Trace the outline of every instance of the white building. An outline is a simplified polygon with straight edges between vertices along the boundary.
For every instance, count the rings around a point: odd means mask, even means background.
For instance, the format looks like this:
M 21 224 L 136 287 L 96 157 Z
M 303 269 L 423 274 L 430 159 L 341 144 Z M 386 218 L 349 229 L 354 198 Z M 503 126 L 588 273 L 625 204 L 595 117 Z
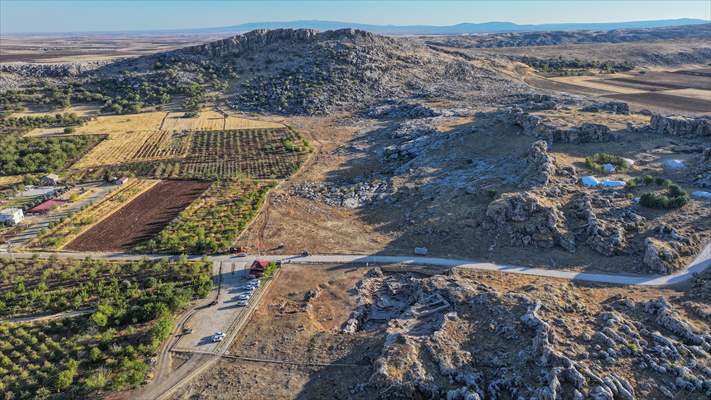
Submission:
M 0 224 L 15 225 L 19 223 L 23 220 L 24 216 L 22 209 L 16 208 L 7 208 L 9 209 L 0 210 Z

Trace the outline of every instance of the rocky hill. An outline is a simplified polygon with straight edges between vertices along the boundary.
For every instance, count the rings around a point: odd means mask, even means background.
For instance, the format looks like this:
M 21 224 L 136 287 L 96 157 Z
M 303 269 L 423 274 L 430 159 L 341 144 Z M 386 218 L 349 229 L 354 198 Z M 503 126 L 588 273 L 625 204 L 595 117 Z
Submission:
M 512 83 L 500 74 L 490 60 L 483 58 L 465 60 L 458 56 L 442 53 L 407 38 L 392 38 L 352 29 L 321 32 L 307 29 L 279 29 L 275 30 L 257 30 L 206 44 L 124 61 L 110 65 L 100 70 L 94 77 L 130 82 L 130 86 L 139 87 L 143 81 L 168 82 L 177 87 L 198 83 L 208 85 L 227 96 L 228 103 L 237 109 L 302 114 L 320 114 L 339 109 L 352 109 L 377 99 L 397 97 L 440 98 L 455 98 L 463 93 L 508 90 Z M 117 76 L 118 71 L 131 71 Z

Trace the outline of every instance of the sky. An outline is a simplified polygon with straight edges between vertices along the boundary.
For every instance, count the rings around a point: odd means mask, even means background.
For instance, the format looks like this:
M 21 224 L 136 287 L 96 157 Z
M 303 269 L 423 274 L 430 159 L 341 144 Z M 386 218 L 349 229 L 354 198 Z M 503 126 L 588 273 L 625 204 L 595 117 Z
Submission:
M 409 1 L 340 1 L 336 0 L 306 1 L 173 0 L 86 0 L 82 1 L 46 0 L 0 0 L 0 33 L 38 32 L 118 31 L 218 27 L 253 22 L 307 20 L 326 20 L 375 24 L 410 25 L 414 24 L 449 25 L 464 22 L 508 21 L 518 23 L 607 22 L 684 18 L 711 19 L 711 0 L 646 1 L 642 0 L 559 0 L 539 1 L 535 0 L 489 1 L 484 0 L 432 1 L 421 0 Z

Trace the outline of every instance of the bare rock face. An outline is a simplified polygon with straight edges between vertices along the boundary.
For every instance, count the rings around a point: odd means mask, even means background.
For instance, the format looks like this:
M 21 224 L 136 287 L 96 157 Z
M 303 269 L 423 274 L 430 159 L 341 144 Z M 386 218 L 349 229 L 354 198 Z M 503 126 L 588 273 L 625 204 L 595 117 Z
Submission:
M 628 104 L 623 102 L 617 102 L 613 101 L 611 102 L 595 103 L 591 105 L 581 108 L 581 111 L 588 112 L 605 112 L 614 114 L 618 114 L 629 115 L 630 111 Z
M 644 265 L 654 272 L 663 274 L 667 274 L 674 269 L 675 261 L 679 258 L 679 254 L 668 246 L 662 241 L 652 238 L 647 238 L 645 241 L 645 251 L 643 261 Z
M 655 232 L 655 237 L 649 237 L 645 239 L 645 250 L 643 262 L 652 272 L 667 274 L 683 267 L 684 263 L 681 257 L 694 254 L 698 246 L 697 240 L 679 234 L 671 227 L 667 225 L 660 225 Z
M 692 118 L 680 116 L 664 116 L 657 114 L 653 114 L 649 126 L 653 132 L 664 135 L 679 136 L 711 136 L 711 119 L 707 117 Z
M 593 209 L 590 197 L 584 194 L 574 200 L 573 206 L 577 213 L 577 216 L 586 222 L 586 231 L 585 229 L 586 242 L 592 249 L 599 253 L 607 256 L 611 256 L 621 254 L 627 246 L 626 232 L 624 226 L 618 222 L 599 218 Z
M 366 115 L 371 118 L 386 118 L 390 119 L 403 118 L 429 118 L 441 115 L 441 112 L 420 104 L 413 104 L 391 100 L 384 104 L 370 107 L 366 112 Z
M 535 115 L 525 112 L 520 108 L 516 107 L 504 110 L 501 114 L 501 119 L 506 123 L 521 127 L 524 135 L 532 136 L 545 140 L 550 143 L 597 143 L 608 142 L 618 140 L 619 136 L 618 133 L 611 130 L 607 125 L 591 123 L 584 123 L 579 126 L 570 128 L 561 128 L 544 122 L 540 116 Z
M 703 187 L 711 188 L 711 147 L 707 147 L 703 152 L 698 158 L 696 165 L 692 171 L 692 175 L 695 183 Z
M 558 245 L 569 251 L 575 251 L 574 240 L 567 233 L 565 229 L 565 216 L 557 207 L 545 205 L 541 200 L 531 193 L 514 193 L 505 195 L 489 204 L 483 226 L 493 233 L 508 235 L 512 246 L 533 246 L 543 248 L 550 248 Z
M 548 146 L 545 141 L 540 140 L 533 143 L 529 149 L 527 159 L 527 166 L 522 179 L 521 187 L 526 188 L 532 188 L 538 186 L 544 186 L 548 184 L 556 173 L 557 168 L 554 158 L 547 153 Z

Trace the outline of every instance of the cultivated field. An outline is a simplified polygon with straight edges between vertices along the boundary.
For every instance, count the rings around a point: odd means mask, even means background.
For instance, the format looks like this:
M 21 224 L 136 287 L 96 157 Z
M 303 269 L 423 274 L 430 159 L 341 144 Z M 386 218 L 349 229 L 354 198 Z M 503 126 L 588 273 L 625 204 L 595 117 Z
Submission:
M 162 260 L 139 262 L 108 262 L 101 260 L 14 260 L 0 258 L 0 295 L 3 299 L 0 315 L 0 390 L 6 399 L 77 399 L 100 398 L 102 391 L 111 390 L 122 391 L 143 383 L 150 369 L 149 362 L 170 332 L 174 313 L 185 307 L 191 299 L 207 296 L 212 286 L 210 263 Z M 60 317 L 43 320 L 41 316 L 66 311 L 65 318 Z M 36 322 L 8 319 L 21 316 L 39 318 Z
M 47 233 L 36 238 L 30 245 L 47 248 L 62 248 L 64 244 L 68 243 L 78 236 L 106 218 L 119 209 L 124 205 L 151 188 L 157 184 L 158 180 L 141 180 L 133 179 L 121 187 L 117 187 L 115 191 L 98 203 L 91 206 L 70 217 L 51 229 Z
M 685 112 L 694 114 L 711 114 L 711 71 L 707 68 L 689 70 L 665 71 L 640 71 L 628 73 L 580 77 L 561 77 L 530 80 L 535 85 L 575 93 L 589 94 L 603 98 L 619 100 L 627 102 L 638 108 L 647 108 L 653 111 L 664 112 Z
M 77 171 L 132 164 L 131 169 L 138 174 L 160 177 L 186 177 L 190 178 L 217 177 L 228 178 L 245 175 L 257 178 L 284 178 L 296 170 L 303 160 L 308 148 L 300 135 L 278 123 L 227 116 L 215 111 L 202 111 L 198 116 L 186 118 L 184 113 L 153 112 L 131 115 L 104 116 L 93 119 L 67 135 L 105 134 L 108 137 L 72 166 Z M 63 128 L 37 128 L 26 134 L 31 137 L 60 136 L 66 135 Z M 166 161 L 171 165 L 168 167 L 155 161 Z M 172 162 L 178 163 L 180 167 L 174 168 Z
M 196 132 L 192 137 L 192 144 L 190 153 L 183 162 L 182 174 L 189 177 L 221 177 L 225 178 L 246 175 L 256 178 L 285 178 L 295 171 L 304 160 L 307 149 L 300 136 L 290 129 L 282 128 L 280 129 L 258 129 Z
M 209 187 L 210 183 L 189 181 L 162 181 L 127 204 L 65 246 L 66 249 L 80 251 L 119 250 L 129 248 L 141 241 L 148 239 L 157 233 Z
M 96 134 L 119 135 L 129 134 L 139 131 L 156 131 L 160 130 L 175 131 L 215 130 L 234 129 L 283 128 L 283 124 L 266 121 L 253 120 L 233 116 L 229 116 L 213 111 L 207 110 L 201 112 L 195 117 L 186 118 L 182 112 L 149 112 L 136 114 L 101 116 L 94 118 L 84 125 L 78 126 L 72 134 Z M 28 132 L 26 136 L 43 136 L 64 134 L 63 128 L 37 128 Z
M 201 198 L 195 201 L 157 235 L 153 238 L 138 246 L 136 250 L 143 253 L 185 253 L 190 254 L 211 253 L 225 251 L 231 247 L 239 234 L 254 217 L 261 207 L 268 190 L 272 188 L 273 184 L 264 182 L 258 183 L 248 180 L 239 180 L 235 181 L 216 181 L 204 194 Z

